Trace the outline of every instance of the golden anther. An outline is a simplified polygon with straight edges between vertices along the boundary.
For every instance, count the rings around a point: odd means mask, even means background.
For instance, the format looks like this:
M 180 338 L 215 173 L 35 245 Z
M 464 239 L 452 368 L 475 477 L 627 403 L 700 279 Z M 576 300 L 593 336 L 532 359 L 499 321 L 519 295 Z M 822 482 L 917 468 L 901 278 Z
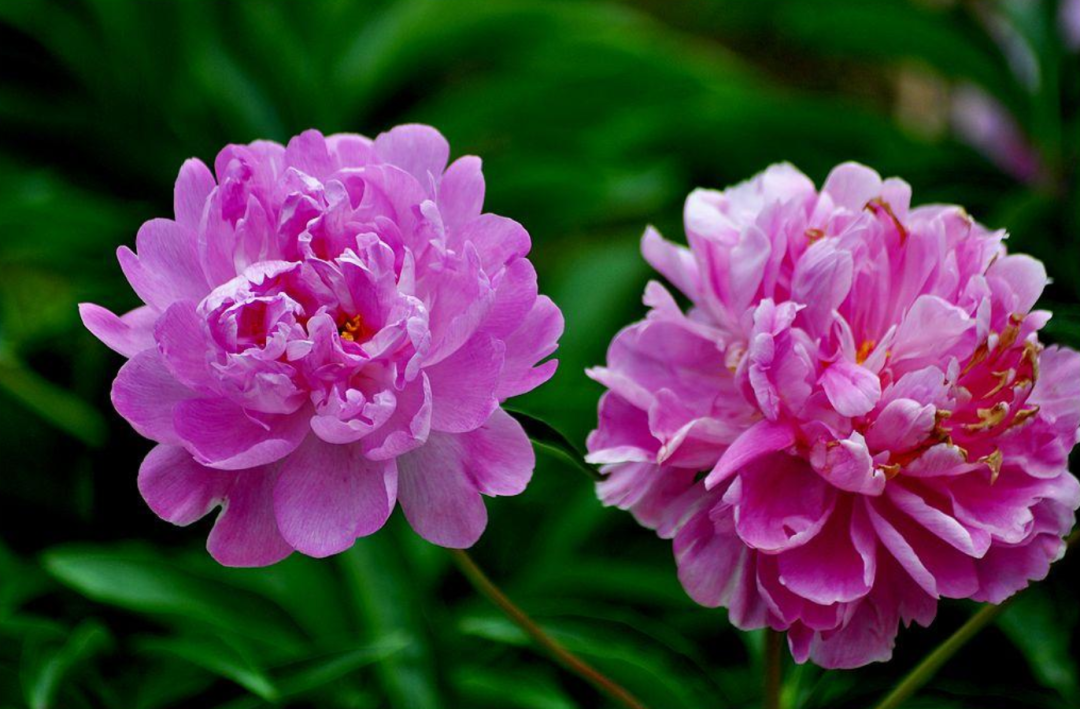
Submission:
M 1010 428 L 1021 425 L 1038 414 L 1040 410 L 1040 408 L 1037 404 L 1029 408 L 1019 410 L 1014 417 L 1012 423 L 1010 424 Z
M 1003 462 L 1003 456 L 1000 449 L 996 448 L 991 454 L 979 458 L 978 462 L 986 464 L 991 472 L 990 485 L 994 484 L 999 476 Z
M 999 379 L 995 386 L 984 394 L 984 397 L 992 397 L 1004 389 L 1015 372 L 1012 370 L 1008 370 L 1004 371 L 995 371 L 990 373 Z
M 904 245 L 908 237 L 908 232 L 899 219 L 888 202 L 877 196 L 866 203 L 865 208 L 875 213 L 880 209 L 885 212 L 888 217 L 892 222 L 898 233 L 900 238 L 900 244 Z
M 817 241 L 823 238 L 825 234 L 823 230 L 818 228 L 807 228 L 804 233 L 809 243 L 813 244 Z
M 998 425 L 1006 418 L 1009 408 L 1007 402 L 999 402 L 990 408 L 980 408 L 976 410 L 979 418 L 979 422 L 964 425 L 965 429 L 972 432 L 986 430 Z
M 861 343 L 856 355 L 856 362 L 861 365 L 866 361 L 873 351 L 877 344 L 876 340 L 865 340 Z
M 364 335 L 364 325 L 361 316 L 358 314 L 343 323 L 339 332 L 341 339 L 351 342 L 355 342 Z
M 901 471 L 901 465 L 897 464 L 882 464 L 878 466 L 885 474 L 886 480 L 890 480 L 896 477 Z

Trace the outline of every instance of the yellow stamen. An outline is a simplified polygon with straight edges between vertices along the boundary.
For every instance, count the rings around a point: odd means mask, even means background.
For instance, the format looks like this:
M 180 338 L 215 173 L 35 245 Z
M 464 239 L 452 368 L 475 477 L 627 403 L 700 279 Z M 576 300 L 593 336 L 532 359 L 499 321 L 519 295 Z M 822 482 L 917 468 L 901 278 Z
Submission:
M 364 329 L 362 319 L 360 315 L 355 315 L 341 325 L 340 334 L 341 339 L 351 342 L 355 342 L 361 336 Z
M 866 361 L 875 348 L 878 343 L 874 340 L 864 340 L 861 344 L 856 354 L 856 362 L 861 365 Z

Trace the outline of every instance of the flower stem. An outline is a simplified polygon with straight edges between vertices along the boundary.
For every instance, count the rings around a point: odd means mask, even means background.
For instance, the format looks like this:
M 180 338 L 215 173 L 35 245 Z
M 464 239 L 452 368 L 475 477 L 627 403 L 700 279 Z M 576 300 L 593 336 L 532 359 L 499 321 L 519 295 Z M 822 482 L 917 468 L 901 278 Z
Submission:
M 783 634 L 770 628 L 765 628 L 764 686 L 764 698 L 763 705 L 764 709 L 781 709 L 781 688 L 783 652 L 783 646 L 784 638 Z
M 951 636 L 918 664 L 884 699 L 876 705 L 874 709 L 897 709 L 929 681 L 936 673 L 957 651 L 980 631 L 995 620 L 1010 604 L 1016 595 L 997 605 L 986 604 Z M 1067 549 L 1080 541 L 1080 530 L 1076 530 L 1066 540 Z
M 997 605 L 987 604 L 951 636 L 926 657 L 880 702 L 876 705 L 875 709 L 896 709 L 929 681 L 944 664 L 967 642 L 1002 613 L 1009 604 L 1007 601 Z
M 549 653 L 558 663 L 587 681 L 627 709 L 646 709 L 644 705 L 627 690 L 601 673 L 549 635 L 494 584 L 465 551 L 451 549 L 450 553 L 453 560 L 475 589 L 492 601 L 509 619 L 517 625 L 535 642 Z

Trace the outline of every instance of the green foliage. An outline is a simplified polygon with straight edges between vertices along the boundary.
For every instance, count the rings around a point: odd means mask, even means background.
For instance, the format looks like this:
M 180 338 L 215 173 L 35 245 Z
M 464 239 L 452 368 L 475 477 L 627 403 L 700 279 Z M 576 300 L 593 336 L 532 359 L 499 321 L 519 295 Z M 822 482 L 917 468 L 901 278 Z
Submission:
M 146 445 L 108 407 L 108 390 L 119 361 L 79 326 L 75 304 L 89 299 L 121 312 L 137 304 L 111 255 L 150 216 L 169 215 L 175 170 L 192 154 L 209 162 L 225 143 L 286 138 L 307 127 L 374 134 L 401 121 L 429 121 L 447 134 L 455 151 L 484 157 L 489 209 L 519 219 L 530 229 L 542 289 L 563 307 L 567 325 L 554 380 L 513 405 L 541 451 L 533 484 L 519 497 L 491 501 L 489 531 L 474 553 L 493 578 L 550 632 L 656 707 L 744 707 L 758 704 L 760 637 L 731 629 L 722 612 L 697 608 L 678 586 L 669 544 L 599 504 L 578 456 L 601 390 L 582 371 L 601 362 L 612 334 L 643 312 L 639 297 L 649 275 L 637 243 L 647 222 L 678 240 L 682 199 L 693 186 L 719 187 L 744 179 L 773 161 L 789 159 L 819 181 L 836 162 L 855 158 L 912 181 L 917 201 L 960 201 L 982 222 L 1011 229 L 1012 247 L 1044 258 L 1054 279 L 1044 303 L 1056 313 L 1046 332 L 1054 341 L 1080 346 L 1080 153 L 1080 61 L 1063 46 L 1056 24 L 1057 3 L 1008 0 L 962 3 L 843 0 L 686 1 L 524 0 L 207 1 L 32 0 L 0 3 L 0 464 L 0 707 L 411 707 L 518 707 L 534 709 L 607 706 L 591 688 L 543 658 L 516 628 L 472 595 L 441 552 L 410 535 L 401 519 L 332 561 L 295 558 L 262 570 L 221 569 L 200 548 L 208 523 L 180 531 L 156 519 L 139 500 L 133 481 Z M 1075 590 L 1079 565 L 1067 562 L 946 669 L 913 706 L 1042 707 L 1077 706 Z M 1012 177 L 931 117 L 941 106 L 903 106 L 898 77 L 912 77 L 944 92 L 974 84 L 1006 106 L 1042 167 L 1030 181 Z M 787 667 L 784 695 L 790 708 L 865 707 L 966 617 L 967 607 L 945 605 L 934 628 L 903 632 L 894 662 L 849 673 Z

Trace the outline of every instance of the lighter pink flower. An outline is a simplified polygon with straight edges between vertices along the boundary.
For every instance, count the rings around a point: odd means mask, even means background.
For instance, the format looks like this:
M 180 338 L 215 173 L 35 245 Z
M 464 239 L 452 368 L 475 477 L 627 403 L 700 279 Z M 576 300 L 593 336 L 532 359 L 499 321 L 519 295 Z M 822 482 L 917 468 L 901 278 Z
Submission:
M 685 314 L 665 287 L 653 281 L 646 289 L 647 318 L 619 332 L 608 351 L 608 366 L 589 373 L 609 389 L 600 403 L 600 426 L 589 438 L 590 458 L 609 474 L 598 490 L 605 503 L 631 510 L 640 522 L 673 541 L 680 578 L 689 595 L 705 606 L 724 606 L 737 627 L 786 629 L 793 656 L 829 667 L 853 667 L 890 657 L 900 622 L 929 624 L 941 596 L 999 602 L 1046 572 L 1060 554 L 1080 500 L 1080 484 L 1066 468 L 1080 425 L 1080 354 L 1063 348 L 1043 348 L 1036 336 L 1050 314 L 1032 309 L 1047 280 L 1043 264 L 1027 256 L 1006 254 L 1003 232 L 988 231 L 956 206 L 910 207 L 909 185 L 849 163 L 831 172 L 821 191 L 791 165 L 779 165 L 727 191 L 696 190 L 687 200 L 684 218 L 690 249 L 669 244 L 650 228 L 642 239 L 645 258 L 692 302 Z
M 137 254 L 122 246 L 118 254 L 125 276 L 146 305 L 119 317 L 95 305 L 81 305 L 83 321 L 103 342 L 129 359 L 113 383 L 112 402 L 138 432 L 160 444 L 145 458 L 138 485 L 149 506 L 166 520 L 185 525 L 222 506 L 208 541 L 209 552 L 224 565 L 270 565 L 295 550 L 317 557 L 338 553 L 382 527 L 398 500 L 415 531 L 435 544 L 464 548 L 475 543 L 487 523 L 483 495 L 518 495 L 530 479 L 535 459 L 523 428 L 499 407 L 505 399 L 533 389 L 554 374 L 555 360 L 539 363 L 554 351 L 564 323 L 557 307 L 538 292 L 526 229 L 513 220 L 481 212 L 485 187 L 479 158 L 463 157 L 447 167 L 449 145 L 434 128 L 408 124 L 375 138 L 303 132 L 284 146 L 270 142 L 228 146 L 216 157 L 214 174 L 198 159 L 183 164 L 175 188 L 175 220 L 151 219 L 137 233 Z

